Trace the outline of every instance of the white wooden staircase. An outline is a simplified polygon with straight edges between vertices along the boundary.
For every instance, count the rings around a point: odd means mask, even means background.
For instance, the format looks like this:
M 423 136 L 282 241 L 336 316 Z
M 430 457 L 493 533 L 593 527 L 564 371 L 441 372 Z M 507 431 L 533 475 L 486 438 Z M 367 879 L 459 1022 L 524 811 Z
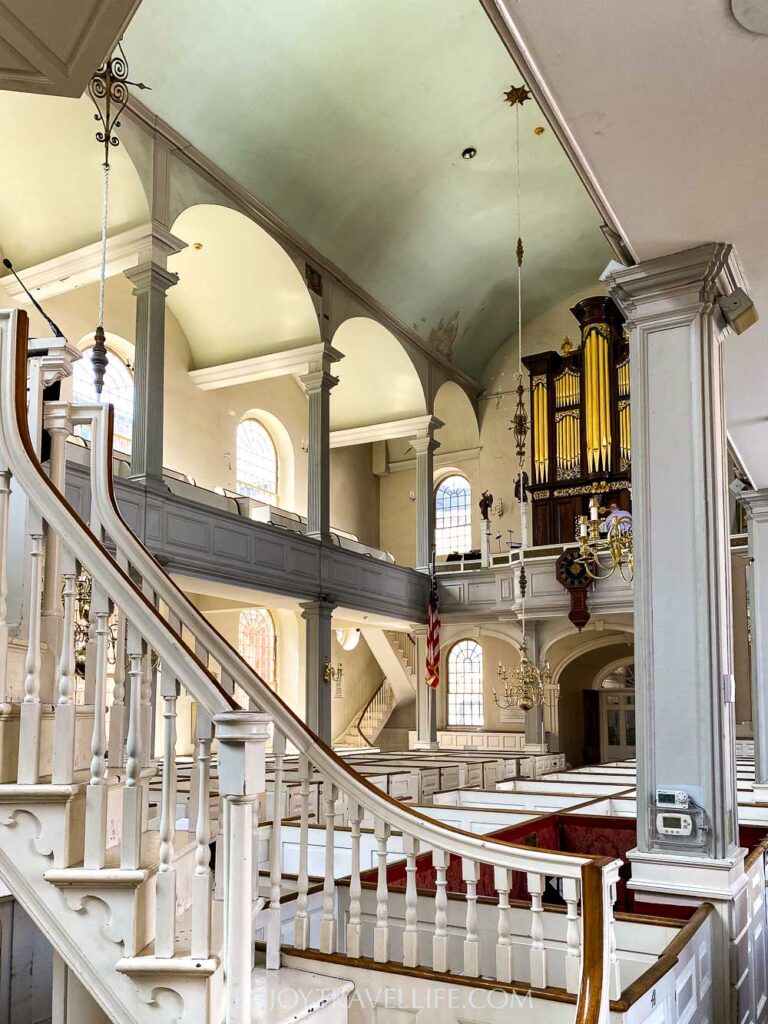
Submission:
M 611 909 L 619 862 L 513 846 L 439 824 L 387 796 L 355 773 L 311 732 L 201 615 L 127 528 L 114 502 L 111 475 L 112 409 L 43 401 L 43 390 L 67 374 L 77 353 L 58 338 L 27 345 L 27 317 L 20 311 L 0 311 L 0 664 L 4 702 L 0 708 L 0 875 L 107 1020 L 120 1024 L 251 1024 L 325 1017 L 327 1024 L 342 1024 L 351 984 L 328 974 L 328 957 L 356 965 L 370 942 L 373 964 L 386 965 L 397 947 L 399 970 L 445 972 L 458 954 L 466 979 L 478 978 L 477 886 L 489 869 L 497 895 L 498 933 L 493 981 L 509 985 L 517 979 L 509 928 L 509 895 L 515 871 L 525 874 L 530 895 L 530 949 L 525 971 L 530 984 L 544 990 L 551 956 L 565 956 L 567 986 L 579 1024 L 607 1024 L 611 967 L 615 959 Z M 283 877 L 281 820 L 271 827 L 268 874 L 259 878 L 260 823 L 269 786 L 273 807 L 281 807 L 284 783 L 290 777 L 301 781 L 299 877 Z M 77 424 L 90 428 L 92 506 L 88 525 L 65 503 L 66 439 Z M 395 832 L 408 861 L 402 934 L 395 948 L 387 879 L 387 843 Z M 546 878 L 560 880 L 569 919 L 565 948 L 551 950 L 544 933 L 542 895 Z M 436 875 L 433 936 L 420 939 L 416 925 L 416 858 L 428 852 Z M 77 582 L 86 574 L 93 580 L 85 658 L 85 702 L 75 702 Z M 361 914 L 361 822 L 373 822 L 377 846 L 375 922 Z M 22 675 L 14 678 L 5 612 L 8 578 L 21 580 L 24 615 L 18 634 L 27 650 Z M 320 821 L 325 827 L 325 865 L 321 887 L 311 884 L 308 868 L 311 788 L 321 783 Z M 463 928 L 447 932 L 446 877 L 452 863 L 459 865 L 465 888 L 466 919 Z M 334 861 L 334 838 L 341 808 L 350 837 L 351 865 L 342 915 Z M 182 764 L 177 755 L 179 707 L 194 707 L 194 756 Z M 300 994 L 296 1006 L 276 1015 L 269 994 L 289 987 Z M 48 471 L 40 463 L 42 425 L 51 439 Z M 263 963 L 256 963 L 254 940 L 257 923 L 265 937 Z M 302 970 L 281 964 L 285 950 L 303 954 Z M 313 978 L 313 956 L 324 963 L 323 979 Z M 283 900 L 286 884 L 293 888 L 290 919 Z M 251 710 L 242 710 L 234 694 L 244 695 Z

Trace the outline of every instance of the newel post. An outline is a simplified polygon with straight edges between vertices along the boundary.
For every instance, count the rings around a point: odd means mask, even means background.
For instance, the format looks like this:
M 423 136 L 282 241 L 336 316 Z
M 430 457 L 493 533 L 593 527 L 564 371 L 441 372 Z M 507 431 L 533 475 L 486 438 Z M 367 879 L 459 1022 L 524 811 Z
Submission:
M 239 711 L 219 714 L 214 719 L 218 749 L 219 792 L 226 805 L 224 843 L 225 868 L 224 923 L 225 1024 L 251 1024 L 251 976 L 253 968 L 252 911 L 253 878 L 259 867 L 253 860 L 253 832 L 258 820 L 253 808 L 258 796 L 265 791 L 265 746 L 268 739 L 269 718 L 265 714 Z

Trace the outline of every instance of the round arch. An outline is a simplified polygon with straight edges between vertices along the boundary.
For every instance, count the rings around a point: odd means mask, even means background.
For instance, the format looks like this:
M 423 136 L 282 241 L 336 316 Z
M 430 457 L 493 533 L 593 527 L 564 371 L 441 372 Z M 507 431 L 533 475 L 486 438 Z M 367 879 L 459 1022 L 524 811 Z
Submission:
M 435 395 L 433 406 L 434 416 L 444 424 L 435 433 L 443 452 L 465 451 L 478 448 L 480 441 L 479 426 L 476 409 L 466 392 L 460 385 L 453 381 L 447 380 L 441 384 Z
M 266 231 L 239 211 L 218 204 L 199 204 L 186 208 L 175 220 L 171 232 L 188 244 L 182 251 L 169 257 L 168 268 L 179 274 L 179 282 L 168 292 L 168 303 L 186 335 L 195 369 L 238 361 L 319 342 L 320 332 L 314 304 L 306 284 L 291 257 Z
M 344 354 L 344 358 L 334 367 L 334 373 L 339 379 L 331 400 L 331 429 L 345 429 L 420 416 L 427 412 L 426 396 L 419 374 L 406 349 L 397 337 L 376 321 L 366 317 L 353 317 L 340 324 L 333 337 L 332 346 Z
M 293 444 L 289 432 L 277 416 L 270 412 L 259 408 L 253 408 L 244 413 L 240 419 L 238 426 L 248 420 L 254 420 L 260 423 L 268 432 L 276 450 L 278 465 L 278 504 L 283 508 L 290 510 L 294 508 L 295 488 L 295 456 Z

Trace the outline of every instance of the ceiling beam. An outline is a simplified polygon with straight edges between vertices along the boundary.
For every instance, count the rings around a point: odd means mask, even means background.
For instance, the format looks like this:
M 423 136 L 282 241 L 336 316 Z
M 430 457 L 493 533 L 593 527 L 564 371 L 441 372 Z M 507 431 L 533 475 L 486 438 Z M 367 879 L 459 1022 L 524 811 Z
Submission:
M 431 431 L 438 429 L 444 425 L 442 421 L 429 414 L 424 414 L 419 416 L 392 421 L 388 421 L 370 425 L 339 430 L 331 431 L 330 436 L 330 448 L 337 448 L 402 438 L 427 436 Z
M 41 301 L 95 282 L 99 279 L 102 242 L 98 241 L 24 269 L 19 272 L 28 289 Z M 153 259 L 164 264 L 167 256 L 186 248 L 186 243 L 177 238 L 161 225 L 147 223 L 111 236 L 107 239 L 106 277 L 115 276 L 140 263 Z M 19 284 L 9 273 L 0 279 L 10 298 L 23 304 L 29 301 Z
M 215 390 L 287 375 L 306 374 L 314 369 L 322 367 L 323 363 L 334 363 L 343 358 L 343 354 L 326 343 L 318 342 L 294 348 L 200 369 L 189 371 L 189 375 L 194 384 L 202 390 Z

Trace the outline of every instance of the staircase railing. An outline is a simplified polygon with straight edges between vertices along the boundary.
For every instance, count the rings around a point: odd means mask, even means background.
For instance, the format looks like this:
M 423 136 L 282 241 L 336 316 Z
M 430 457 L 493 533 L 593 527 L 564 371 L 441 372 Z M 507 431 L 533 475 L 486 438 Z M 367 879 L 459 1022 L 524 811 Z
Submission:
M 112 409 L 99 406 L 59 407 L 65 420 L 91 423 L 93 442 L 91 461 L 92 508 L 90 529 L 79 519 L 50 481 L 62 478 L 61 469 L 47 478 L 29 439 L 26 417 L 26 317 L 15 312 L 1 314 L 0 402 L 3 452 L 17 481 L 46 526 L 61 541 L 70 587 L 76 558 L 93 576 L 97 693 L 91 786 L 105 786 L 104 666 L 107 616 L 113 605 L 125 619 L 131 683 L 125 735 L 125 774 L 138 783 L 137 741 L 150 742 L 142 732 L 142 707 L 149 699 L 147 680 L 154 651 L 161 661 L 165 729 L 155 941 L 161 957 L 174 957 L 171 923 L 172 886 L 159 877 L 173 872 L 174 740 L 178 682 L 198 705 L 195 768 L 199 782 L 190 805 L 203 884 L 191 912 L 201 938 L 196 955 L 211 951 L 209 840 L 214 831 L 206 800 L 212 718 L 219 736 L 219 787 L 223 797 L 225 998 L 228 1024 L 248 1020 L 250 901 L 244 900 L 240 871 L 226 869 L 248 855 L 253 796 L 259 785 L 250 756 L 265 719 L 233 710 L 235 686 L 274 724 L 274 758 L 271 785 L 275 820 L 271 845 L 267 937 L 267 967 L 279 967 L 282 944 L 280 810 L 287 780 L 299 782 L 301 833 L 293 947 L 360 958 L 365 928 L 361 915 L 360 840 L 362 819 L 373 819 L 377 840 L 378 883 L 372 940 L 374 962 L 388 963 L 392 947 L 387 877 L 388 841 L 393 832 L 400 832 L 408 863 L 401 964 L 412 969 L 422 965 L 416 922 L 416 857 L 430 851 L 436 879 L 431 969 L 448 972 L 457 939 L 449 936 L 447 921 L 448 869 L 458 863 L 467 908 L 460 958 L 465 977 L 480 976 L 477 904 L 481 867 L 490 870 L 497 896 L 498 932 L 494 978 L 504 984 L 520 979 L 511 941 L 509 898 L 515 876 L 524 875 L 530 899 L 530 945 L 524 972 L 533 988 L 547 987 L 552 957 L 561 954 L 545 940 L 543 899 L 547 878 L 558 881 L 567 910 L 566 989 L 579 994 L 579 1023 L 608 1021 L 609 983 L 617 967 L 611 910 L 620 862 L 504 843 L 441 824 L 393 799 L 360 776 L 313 734 L 189 601 L 123 522 L 111 487 Z M 326 831 L 322 907 L 315 911 L 309 901 L 308 844 L 310 783 L 322 781 L 322 820 Z M 334 859 L 334 837 L 339 800 L 351 833 L 350 909 L 345 928 L 340 929 Z M 69 663 L 62 673 L 58 706 L 67 707 L 71 694 Z M 73 598 L 65 591 L 63 624 L 68 650 Z M 36 701 L 33 663 L 24 703 Z M 298 765 L 285 760 L 286 741 L 298 751 Z M 124 836 L 120 848 L 136 849 L 135 832 Z M 42 588 L 35 586 L 31 603 L 33 621 Z M 100 820 L 92 846 L 101 849 Z M 106 537 L 116 549 L 113 557 L 106 548 Z
M 411 675 L 416 676 L 417 672 L 416 659 L 416 643 L 414 638 L 410 633 L 403 631 L 387 631 L 387 636 L 393 644 L 400 652 L 403 659 Z
M 391 932 L 388 921 L 387 840 L 393 832 L 401 832 L 407 853 L 408 871 L 402 962 L 407 968 L 421 965 L 412 909 L 416 898 L 415 860 L 419 852 L 431 850 L 437 877 L 432 967 L 447 971 L 449 942 L 446 919 L 447 873 L 451 857 L 460 860 L 466 893 L 466 929 L 463 944 L 463 971 L 471 977 L 479 973 L 476 903 L 481 864 L 492 869 L 498 896 L 499 931 L 496 980 L 511 983 L 515 975 L 508 921 L 509 896 L 515 872 L 525 874 L 531 905 L 531 944 L 526 972 L 533 987 L 548 986 L 548 960 L 555 952 L 544 942 L 543 897 L 546 878 L 559 879 L 568 913 L 566 964 L 567 990 L 578 993 L 582 968 L 591 978 L 591 992 L 581 994 L 583 1005 L 594 1010 L 595 986 L 600 990 L 599 1018 L 587 1016 L 584 1020 L 607 1022 L 609 979 L 615 996 L 619 993 L 612 913 L 620 862 L 518 846 L 475 835 L 440 823 L 393 799 L 361 777 L 311 731 L 192 604 L 123 522 L 113 493 L 111 470 L 111 431 L 109 410 L 97 409 L 93 418 L 92 490 L 96 512 L 120 553 L 152 586 L 170 612 L 196 639 L 198 654 L 206 664 L 214 663 L 227 687 L 239 686 L 257 708 L 271 717 L 279 741 L 274 762 L 273 807 L 282 807 L 282 788 L 286 779 L 284 752 L 286 740 L 300 753 L 292 775 L 301 787 L 301 839 L 294 945 L 301 950 L 310 948 L 309 882 L 307 865 L 310 782 L 322 781 L 321 819 L 327 830 L 323 904 L 317 948 L 327 954 L 342 952 L 353 959 L 360 955 L 363 927 L 360 904 L 360 832 L 362 819 L 374 820 L 378 842 L 379 883 L 374 938 L 376 962 L 389 961 Z M 347 926 L 340 935 L 334 869 L 334 832 L 339 801 L 344 811 L 343 822 L 351 828 L 351 905 Z M 280 930 L 279 882 L 280 822 L 276 822 L 271 870 L 272 889 L 268 935 L 268 964 L 279 964 Z M 597 929 L 611 965 L 597 980 L 598 963 L 584 961 L 584 941 Z M 603 890 L 601 899 L 582 900 L 582 872 L 587 867 L 593 892 L 597 877 Z M 595 950 L 594 936 L 587 947 Z
M 394 693 L 389 682 L 385 679 L 365 707 L 357 723 L 357 730 L 367 746 L 373 746 L 377 737 L 393 710 L 395 705 Z
M 3 781 L 0 785 L 0 861 L 4 878 L 63 958 L 115 1022 L 146 1021 L 134 982 L 150 973 L 151 991 L 163 988 L 187 995 L 197 985 L 198 1019 L 206 1024 L 251 1024 L 251 899 L 258 877 L 253 854 L 254 805 L 259 793 L 258 759 L 263 764 L 269 721 L 263 714 L 244 712 L 185 640 L 180 623 L 144 577 L 137 583 L 123 554 L 109 554 L 95 508 L 87 527 L 57 489 L 65 485 L 65 440 L 75 424 L 101 416 L 101 408 L 42 402 L 43 388 L 66 376 L 76 352 L 56 338 L 31 361 L 27 398 L 27 315 L 16 310 L 0 312 L 0 527 L 0 682 L 8 686 L 8 652 L 5 597 L 9 557 L 23 557 L 23 550 L 9 551 L 10 487 L 21 494 L 29 555 L 24 590 L 27 652 L 22 696 L 15 719 L 5 703 Z M 183 691 L 196 703 L 198 741 L 191 776 L 195 807 L 188 832 L 177 834 L 177 701 Z M 76 707 L 78 582 L 91 581 L 84 664 L 87 705 Z M 214 914 L 210 842 L 219 831 L 222 914 Z M 151 695 L 156 676 L 163 717 L 160 760 L 154 758 Z M 212 812 L 210 762 L 212 740 L 218 740 L 218 796 L 221 801 L 221 822 Z M 160 772 L 156 834 L 148 827 L 150 781 Z M 44 471 L 37 451 L 44 420 L 52 439 L 49 474 Z M 195 870 L 183 889 L 176 876 L 182 853 Z M 12 727 L 17 730 L 18 760 L 10 779 L 8 760 Z M 190 914 L 186 945 L 178 942 L 180 906 Z M 107 695 L 111 647 L 114 655 L 114 687 L 111 708 Z M 76 733 L 84 718 L 91 731 L 89 749 Z M 223 918 L 217 934 L 213 920 Z

